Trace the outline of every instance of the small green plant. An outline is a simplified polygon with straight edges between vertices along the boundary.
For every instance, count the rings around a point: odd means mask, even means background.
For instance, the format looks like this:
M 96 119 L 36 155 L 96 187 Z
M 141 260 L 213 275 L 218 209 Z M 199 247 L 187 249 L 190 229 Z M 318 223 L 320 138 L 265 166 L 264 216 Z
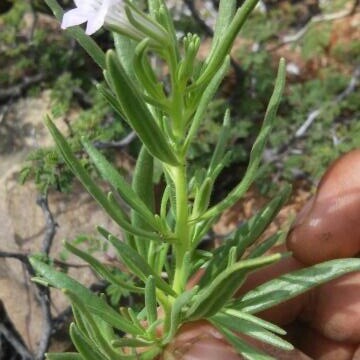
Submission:
M 138 300 L 134 307 L 117 309 L 108 304 L 103 296 L 97 296 L 82 285 L 34 255 L 30 260 L 38 275 L 35 281 L 61 289 L 68 296 L 73 309 L 74 321 L 70 328 L 70 335 L 77 352 L 64 354 L 47 354 L 49 360 L 80 359 L 88 360 L 151 359 L 160 356 L 183 324 L 205 319 L 215 326 L 240 355 L 247 359 L 272 359 L 237 335 L 241 333 L 290 351 L 293 346 L 279 336 L 285 333 L 282 329 L 259 318 L 254 314 L 274 306 L 324 282 L 348 272 L 360 269 L 360 259 L 337 260 L 328 262 L 288 274 L 266 283 L 238 298 L 234 295 L 250 273 L 275 262 L 288 255 L 277 253 L 268 255 L 267 251 L 281 237 L 280 232 L 256 247 L 251 247 L 274 218 L 291 192 L 287 185 L 257 214 L 227 237 L 223 244 L 214 251 L 198 251 L 198 245 L 222 212 L 232 206 L 248 189 L 258 175 L 262 154 L 274 124 L 285 83 L 285 61 L 281 58 L 273 90 L 260 131 L 251 150 L 247 171 L 237 186 L 222 200 L 214 205 L 210 203 L 214 182 L 232 154 L 226 150 L 231 126 L 231 113 L 226 109 L 217 145 L 208 164 L 189 175 L 189 150 L 196 137 L 209 105 L 230 66 L 229 53 L 236 37 L 258 0 L 246 0 L 238 10 L 235 0 L 221 0 L 211 51 L 203 63 L 196 58 L 201 39 L 195 34 L 187 34 L 181 41 L 177 40 L 172 19 L 163 0 L 148 0 L 148 13 L 139 11 L 131 1 L 77 1 L 78 7 L 64 14 L 55 0 L 46 1 L 66 29 L 84 48 L 103 71 L 105 82 L 96 87 L 107 102 L 136 133 L 142 143 L 132 181 L 128 182 L 85 136 L 81 141 L 93 165 L 113 189 L 106 193 L 98 186 L 80 157 L 76 154 L 50 118 L 46 118 L 46 124 L 56 143 L 59 155 L 88 191 L 125 233 L 122 241 L 102 227 L 98 227 L 99 235 L 116 249 L 119 259 L 127 269 L 120 276 L 90 254 L 67 242 L 65 248 L 88 263 L 98 275 L 110 284 L 109 294 L 113 304 L 124 294 L 135 294 Z M 103 25 L 114 34 L 115 48 L 105 54 L 89 36 L 76 24 L 87 21 L 87 34 L 92 34 Z M 165 185 L 160 202 L 155 204 L 153 181 L 154 168 L 160 168 Z M 164 87 L 164 78 L 159 78 L 150 62 L 152 56 L 159 58 L 166 66 L 170 87 Z M 200 270 L 204 273 L 196 286 L 187 289 L 189 279 Z M 125 213 L 119 198 L 131 209 Z

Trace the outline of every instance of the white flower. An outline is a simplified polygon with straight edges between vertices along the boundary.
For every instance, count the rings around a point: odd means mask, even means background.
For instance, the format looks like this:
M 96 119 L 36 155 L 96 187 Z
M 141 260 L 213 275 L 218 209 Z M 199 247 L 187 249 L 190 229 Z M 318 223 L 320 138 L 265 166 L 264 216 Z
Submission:
M 124 19 L 127 22 L 122 12 L 123 8 L 122 0 L 74 0 L 76 8 L 70 10 L 64 14 L 61 26 L 64 29 L 87 22 L 86 34 L 91 35 L 97 31 L 105 24 L 119 24 L 124 22 Z
M 100 29 L 104 25 L 110 30 L 129 37 L 135 40 L 140 41 L 144 38 L 144 34 L 157 42 L 166 41 L 167 35 L 165 31 L 155 22 L 141 12 L 136 10 L 136 8 L 128 9 L 131 14 L 132 21 L 130 22 L 125 14 L 125 10 L 126 0 L 74 0 L 76 8 L 70 10 L 64 14 L 61 26 L 64 29 L 87 22 L 86 31 L 86 35 L 91 35 Z

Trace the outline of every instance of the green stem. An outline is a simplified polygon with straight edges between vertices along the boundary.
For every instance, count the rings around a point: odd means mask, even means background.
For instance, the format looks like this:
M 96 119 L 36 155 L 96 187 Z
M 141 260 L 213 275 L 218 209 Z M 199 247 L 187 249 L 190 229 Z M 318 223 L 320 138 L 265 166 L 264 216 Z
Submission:
M 176 225 L 175 232 L 177 240 L 174 246 L 175 254 L 175 270 L 173 286 L 174 289 L 178 294 L 184 291 L 186 280 L 186 270 L 184 267 L 184 256 L 189 247 L 189 238 L 190 240 L 188 221 L 188 206 L 187 187 L 186 168 L 185 161 L 181 166 L 173 168 L 173 172 L 174 176 L 173 180 L 175 185 L 176 197 Z

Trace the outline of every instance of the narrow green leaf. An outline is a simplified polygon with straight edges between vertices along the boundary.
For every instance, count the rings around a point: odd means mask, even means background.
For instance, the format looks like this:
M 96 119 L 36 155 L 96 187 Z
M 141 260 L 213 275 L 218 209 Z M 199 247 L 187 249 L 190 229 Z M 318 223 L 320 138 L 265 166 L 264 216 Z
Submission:
M 163 90 L 163 85 L 158 81 L 152 68 L 149 63 L 147 56 L 147 52 L 149 49 L 150 38 L 145 38 L 136 46 L 134 60 L 133 64 L 136 76 L 142 86 L 148 95 L 158 102 L 167 101 Z
M 201 42 L 200 37 L 195 34 L 188 33 L 183 39 L 184 51 L 184 55 L 179 63 L 177 68 L 176 75 L 177 81 L 180 86 L 185 87 L 188 82 L 193 76 L 194 70 L 196 67 L 195 63 L 197 62 L 196 56 L 198 52 Z
M 263 151 L 265 147 L 271 129 L 274 123 L 276 112 L 280 102 L 285 84 L 286 72 L 285 60 L 282 58 L 280 61 L 276 80 L 273 93 L 269 102 L 261 130 L 251 150 L 249 164 L 245 176 L 237 186 L 230 192 L 226 198 L 203 214 L 202 219 L 213 217 L 221 213 L 225 210 L 230 207 L 247 191 L 254 180 L 261 160 Z
M 143 293 L 144 291 L 143 289 L 132 285 L 127 283 L 119 278 L 113 275 L 110 270 L 109 270 L 100 262 L 88 253 L 81 250 L 73 246 L 69 243 L 65 241 L 65 248 L 72 253 L 82 259 L 86 262 L 92 267 L 94 271 L 100 275 L 100 277 L 109 282 L 117 285 L 132 292 Z
M 168 252 L 170 245 L 171 244 L 165 243 L 160 246 L 157 246 L 155 252 L 154 261 L 152 262 L 155 273 L 160 274 L 161 274 L 164 269 L 164 267 L 168 262 Z M 174 270 L 175 269 L 166 269 L 166 271 L 168 278 L 168 283 L 172 283 L 173 278 L 172 278 Z
M 169 185 L 166 185 L 166 186 L 163 192 L 161 200 L 160 212 L 160 216 L 162 219 L 166 219 L 167 215 L 168 205 L 170 198 L 171 194 L 171 190 Z
M 88 324 L 85 319 L 83 315 L 80 310 L 75 304 L 71 304 L 72 311 L 74 319 L 74 321 L 76 325 L 81 332 L 88 337 L 90 337 L 89 329 Z
M 159 318 L 149 326 L 146 330 L 147 334 L 150 335 L 151 338 L 156 339 L 156 333 L 158 329 L 162 326 L 163 326 L 164 320 L 160 318 Z M 160 303 L 161 303 L 160 299 L 159 302 Z
M 286 341 L 255 323 L 244 319 L 238 321 L 237 317 L 223 313 L 219 313 L 210 318 L 217 323 L 237 333 L 241 333 L 281 349 L 287 350 L 289 351 L 295 349 L 290 343 Z
M 141 196 L 139 196 L 137 192 L 133 190 L 131 186 L 127 182 L 113 166 L 95 147 L 90 144 L 90 142 L 83 139 L 82 142 L 86 151 L 104 179 L 110 183 L 119 193 L 123 200 L 133 209 L 146 220 L 147 223 L 152 226 L 153 229 L 159 230 L 156 222 L 152 213 L 145 203 L 142 200 Z
M 153 276 L 149 276 L 146 281 L 145 284 L 145 305 L 147 313 L 147 320 L 149 325 L 153 324 L 157 319 L 157 307 L 156 290 L 154 278 Z
M 119 254 L 124 263 L 131 269 L 145 282 L 148 276 L 152 275 L 154 278 L 157 287 L 166 293 L 173 296 L 176 294 L 172 288 L 161 278 L 156 274 L 153 270 L 143 259 L 139 254 L 130 247 L 123 242 L 120 241 L 116 238 L 110 235 L 109 240 L 118 251 Z
M 114 91 L 127 120 L 136 132 L 151 154 L 166 163 L 173 165 L 178 165 L 178 161 L 174 152 L 167 139 L 157 124 L 135 86 L 125 72 L 116 55 L 113 51 L 109 51 L 106 56 L 106 68 L 110 75 L 111 81 L 114 86 Z
M 84 359 L 89 360 L 111 360 L 99 352 L 96 345 L 81 332 L 73 322 L 70 326 L 70 336 L 74 345 Z
M 233 156 L 233 152 L 230 150 L 225 153 L 221 160 L 214 169 L 212 173 L 212 177 L 215 179 L 216 179 L 224 168 L 230 164 L 230 161 Z
M 49 282 L 45 281 L 43 278 L 34 276 L 34 277 L 31 278 L 31 282 L 32 281 L 36 283 L 45 287 L 46 287 L 50 286 Z
M 112 308 L 100 298 L 85 287 L 65 274 L 55 270 L 54 268 L 46 264 L 34 257 L 29 257 L 29 261 L 36 272 L 39 275 L 52 286 L 59 289 L 64 289 L 72 291 L 86 302 L 87 305 L 92 308 L 92 311 L 116 328 L 124 332 L 136 335 L 141 335 L 141 332 Z M 106 320 L 103 314 L 107 315 Z
M 208 282 L 204 288 L 202 288 L 194 298 L 194 302 L 186 314 L 186 318 L 190 318 L 192 320 L 211 316 L 217 312 L 231 297 L 244 281 L 248 273 L 256 269 L 280 260 L 282 256 L 281 254 L 275 254 L 265 257 L 239 261 L 217 275 L 209 284 Z
M 121 118 L 125 120 L 126 122 L 126 118 L 120 105 L 115 96 L 110 89 L 106 86 L 102 84 L 98 84 L 96 87 L 98 91 L 104 98 L 117 114 L 121 116 Z
M 163 279 L 159 277 L 142 257 L 133 249 L 128 245 L 115 237 L 103 228 L 98 227 L 98 232 L 111 242 L 117 251 L 121 259 L 127 266 L 130 269 L 145 283 L 147 278 L 152 275 L 154 278 L 155 283 L 158 288 L 164 291 L 164 292 L 173 296 L 177 294 L 174 291 Z
M 360 270 L 360 259 L 355 258 L 353 259 L 346 259 L 332 260 L 303 269 L 286 274 L 259 286 L 246 294 L 240 299 L 234 300 L 229 307 L 253 314 L 267 309 L 292 298 L 317 286 L 348 273 Z
M 237 310 L 229 308 L 224 308 L 223 312 L 239 319 L 239 321 L 245 320 L 254 323 L 254 324 L 259 326 L 272 332 L 281 335 L 286 335 L 286 331 L 281 328 L 278 326 L 251 314 Z
M 264 254 L 276 244 L 283 236 L 283 231 L 278 231 L 280 232 L 275 233 L 259 244 L 255 246 L 253 250 L 249 253 L 248 258 L 255 258 L 263 255 Z
M 159 7 L 157 19 L 158 23 L 160 23 L 166 31 L 170 46 L 172 46 L 173 50 L 176 55 L 177 59 L 179 58 L 179 52 L 177 44 L 178 41 L 177 34 L 174 23 L 172 14 L 170 12 L 166 3 L 166 0 L 159 0 Z
M 97 64 L 100 68 L 105 69 L 105 54 L 97 44 L 92 38 L 85 34 L 84 30 L 81 27 L 77 26 L 76 27 L 72 27 L 64 31 L 76 40 L 90 56 Z M 60 21 L 62 20 L 64 12 L 56 0 L 45 0 L 46 3 L 52 11 L 56 18 Z
M 249 228 L 247 233 L 245 235 L 240 229 L 239 234 L 235 234 L 235 240 L 238 244 L 238 256 L 242 256 L 246 249 L 256 241 L 275 218 L 281 209 L 284 204 L 288 199 L 291 193 L 292 187 L 288 185 L 283 188 L 279 194 L 274 198 L 256 215 L 249 221 Z M 237 236 L 242 237 L 242 239 L 237 240 Z
M 170 322 L 170 328 L 168 333 L 163 342 L 165 344 L 171 341 L 183 319 L 182 318 L 184 307 L 190 305 L 190 302 L 195 294 L 199 291 L 197 286 L 196 286 L 190 290 L 184 292 L 176 298 L 173 304 L 171 309 Z
M 136 78 L 134 70 L 133 63 L 136 45 L 136 42 L 130 39 L 129 37 L 113 32 L 114 41 L 115 47 L 116 52 L 121 63 L 126 73 L 132 81 L 136 82 Z
M 142 12 L 135 6 L 129 1 L 125 6 L 125 11 L 128 19 L 131 24 L 137 29 L 144 34 L 149 37 L 153 40 L 152 42 L 154 46 L 159 47 L 167 46 L 169 43 L 167 34 L 165 30 L 157 21 L 153 20 Z
M 233 346 L 235 350 L 247 360 L 276 360 L 276 359 L 251 346 L 228 329 L 214 321 L 212 323 L 225 337 L 229 343 Z
M 154 346 L 154 347 L 138 355 L 137 354 L 136 360 L 151 360 L 156 359 L 156 358 L 163 350 L 162 348 L 158 346 Z
M 138 235 L 152 239 L 158 239 L 157 234 L 141 230 L 134 227 L 127 221 L 123 212 L 120 208 L 113 203 L 110 203 L 105 195 L 102 191 L 91 178 L 78 159 L 76 158 L 66 140 L 59 131 L 49 117 L 46 117 L 45 122 L 64 160 L 86 189 L 103 208 L 109 216 L 127 232 L 131 234 Z
M 170 198 L 169 196 L 170 202 L 170 210 L 167 217 L 169 221 L 168 222 L 169 224 L 173 224 L 173 226 L 175 221 L 176 207 L 176 192 L 175 185 L 168 171 L 167 172 L 165 167 L 164 169 L 164 175 L 166 182 L 167 186 L 169 186 Z
M 135 310 L 130 307 L 127 308 L 128 315 L 129 315 L 131 319 L 134 324 L 135 325 L 139 327 L 140 330 L 141 328 L 142 330 L 143 326 L 139 319 L 139 315 Z
M 212 51 L 214 51 L 215 45 L 222 37 L 226 32 L 226 30 L 230 24 L 233 19 L 236 9 L 237 4 L 236 0 L 222 0 L 219 4 L 219 8 L 214 31 Z
M 230 59 L 228 56 L 220 68 L 216 73 L 209 84 L 204 91 L 200 93 L 201 95 L 200 101 L 195 103 L 196 110 L 191 122 L 190 128 L 187 135 L 183 146 L 184 150 L 184 153 L 186 153 L 196 134 L 206 111 L 209 103 L 212 99 L 216 93 L 221 82 L 225 76 L 229 68 L 230 63 Z
M 100 318 L 95 319 L 89 310 L 85 302 L 74 292 L 66 289 L 64 292 L 66 296 L 70 299 L 71 303 L 76 306 L 86 322 L 88 326 L 89 330 L 88 332 L 90 336 L 89 336 L 96 346 L 96 347 L 101 353 L 106 355 L 107 358 L 111 359 L 116 358 L 121 355 L 118 351 L 113 348 L 110 343 L 112 339 L 111 340 L 104 337 L 104 335 L 101 331 L 100 322 L 103 320 Z
M 145 205 L 151 212 L 155 212 L 155 206 L 153 177 L 154 171 L 154 158 L 147 150 L 145 146 L 142 146 L 136 164 L 133 176 L 132 187 L 134 193 L 143 200 Z M 148 258 L 148 252 L 150 244 L 145 238 L 135 237 L 135 241 L 137 249 L 140 255 L 146 259 Z M 131 216 L 131 221 L 134 226 L 148 231 L 148 226 L 144 222 L 144 221 L 138 213 L 132 211 Z
M 204 220 L 206 221 L 200 221 L 195 225 L 195 229 L 192 238 L 192 244 L 194 249 L 196 248 L 198 244 L 199 244 L 206 234 L 208 234 L 213 225 L 217 222 L 219 217 L 213 217 L 215 218 L 211 218 Z
M 213 175 L 214 172 L 219 163 L 223 160 L 227 142 L 231 133 L 230 130 L 230 111 L 228 108 L 225 113 L 221 130 L 219 134 L 217 143 L 209 165 L 208 172 L 207 172 L 209 176 Z
M 195 196 L 195 200 L 194 202 L 192 215 L 195 218 L 201 215 L 208 207 L 213 187 L 213 180 L 211 177 L 207 177 L 202 184 L 200 188 L 197 192 Z
M 214 51 L 211 52 L 211 56 L 207 59 L 203 70 L 200 76 L 196 81 L 195 86 L 201 86 L 208 83 L 222 65 L 226 56 L 229 54 L 234 41 L 249 15 L 256 5 L 259 0 L 246 0 L 243 4 L 240 9 L 238 9 L 230 24 L 226 28 L 222 33 L 217 42 L 213 45 Z M 228 17 L 231 13 L 227 16 L 222 14 L 224 21 L 228 22 L 230 20 Z M 229 1 L 229 5 L 231 8 L 231 4 Z M 221 5 L 225 7 L 225 3 Z M 224 26 L 221 27 L 224 30 Z
M 109 342 L 110 342 L 116 338 L 116 335 L 115 330 L 112 325 L 107 322 L 102 318 L 94 314 L 92 315 L 94 315 L 97 321 L 98 326 L 100 330 L 100 331 L 108 343 Z M 100 297 L 101 299 L 106 302 L 107 300 L 106 294 L 102 293 L 101 292 Z
M 131 338 L 123 337 L 123 338 L 112 341 L 111 344 L 114 347 L 145 347 L 150 346 L 154 343 L 152 342 L 141 339 L 135 338 Z
M 228 258 L 228 262 L 227 267 L 229 267 L 236 263 L 237 259 L 237 250 L 236 246 L 232 246 L 229 251 Z
M 230 249 L 235 246 L 236 248 L 236 259 L 239 259 L 244 253 L 246 249 L 254 243 L 273 220 L 289 197 L 291 190 L 291 186 L 286 186 L 282 191 L 267 204 L 255 215 L 244 224 L 234 233 L 232 237 L 224 240 L 224 244 L 213 251 L 214 256 L 207 265 L 205 272 L 199 283 L 200 287 L 209 282 L 224 270 L 228 262 L 228 258 Z M 265 250 L 268 243 L 265 245 L 261 246 L 257 252 L 259 253 L 263 250 Z M 251 256 L 253 259 L 255 256 Z

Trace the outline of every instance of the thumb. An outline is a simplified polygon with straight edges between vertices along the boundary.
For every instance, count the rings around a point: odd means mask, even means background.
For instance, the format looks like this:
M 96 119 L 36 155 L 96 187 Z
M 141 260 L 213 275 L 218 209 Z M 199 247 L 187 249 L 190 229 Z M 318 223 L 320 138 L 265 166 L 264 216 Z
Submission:
M 359 253 L 360 247 L 360 148 L 346 154 L 333 163 L 320 181 L 316 194 L 302 210 L 287 239 L 287 248 L 293 252 L 293 256 L 304 264 L 310 265 L 331 259 L 351 257 Z

